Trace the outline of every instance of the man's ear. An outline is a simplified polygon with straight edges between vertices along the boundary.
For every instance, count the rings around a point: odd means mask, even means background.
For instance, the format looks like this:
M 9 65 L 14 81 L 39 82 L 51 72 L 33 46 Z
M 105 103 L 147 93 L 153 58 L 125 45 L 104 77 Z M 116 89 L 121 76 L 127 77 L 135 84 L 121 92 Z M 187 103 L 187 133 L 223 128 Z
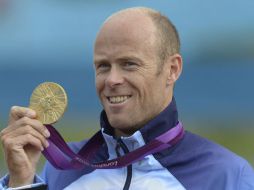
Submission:
M 168 70 L 167 75 L 167 85 L 173 85 L 179 77 L 181 75 L 182 69 L 182 58 L 180 54 L 173 54 L 173 55 L 169 57 L 166 64 L 167 64 L 167 72 Z

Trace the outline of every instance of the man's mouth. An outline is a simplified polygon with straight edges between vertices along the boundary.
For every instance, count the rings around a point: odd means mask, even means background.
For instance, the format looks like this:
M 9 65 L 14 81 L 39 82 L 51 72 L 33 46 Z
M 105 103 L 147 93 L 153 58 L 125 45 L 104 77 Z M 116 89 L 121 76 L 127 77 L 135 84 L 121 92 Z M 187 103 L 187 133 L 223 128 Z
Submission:
M 130 95 L 126 95 L 122 96 L 113 96 L 107 97 L 107 98 L 111 104 L 117 104 L 125 102 L 125 101 L 131 97 Z

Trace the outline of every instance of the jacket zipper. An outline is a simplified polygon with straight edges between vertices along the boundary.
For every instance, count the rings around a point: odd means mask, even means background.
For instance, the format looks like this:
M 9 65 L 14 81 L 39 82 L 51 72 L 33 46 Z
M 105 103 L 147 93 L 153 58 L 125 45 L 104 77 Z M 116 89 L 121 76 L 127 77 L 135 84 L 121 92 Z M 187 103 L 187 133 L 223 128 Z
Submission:
M 131 184 L 132 174 L 132 164 L 131 164 L 127 166 L 127 173 L 126 180 L 124 185 L 123 190 L 129 190 L 130 184 Z M 121 156 L 119 152 L 119 147 L 123 150 L 124 154 L 130 153 L 129 152 L 128 147 L 125 145 L 121 138 L 118 138 L 117 141 L 117 145 L 115 149 L 118 157 L 120 157 Z

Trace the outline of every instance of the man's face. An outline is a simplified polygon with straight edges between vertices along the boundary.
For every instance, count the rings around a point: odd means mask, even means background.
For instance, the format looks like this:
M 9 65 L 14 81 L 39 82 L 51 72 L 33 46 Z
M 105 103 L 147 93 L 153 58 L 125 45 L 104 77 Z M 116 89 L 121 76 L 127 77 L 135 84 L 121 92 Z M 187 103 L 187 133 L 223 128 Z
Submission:
M 123 134 L 131 134 L 161 112 L 167 106 L 170 101 L 168 97 L 169 92 L 166 83 L 167 77 L 167 73 L 163 71 L 158 75 L 158 68 L 159 60 L 156 48 L 154 33 L 154 28 L 149 18 L 137 20 L 139 18 L 128 18 L 128 21 L 116 18 L 104 25 L 97 38 L 94 50 L 94 59 L 96 75 L 96 87 L 98 95 L 107 115 L 109 122 L 116 130 Z

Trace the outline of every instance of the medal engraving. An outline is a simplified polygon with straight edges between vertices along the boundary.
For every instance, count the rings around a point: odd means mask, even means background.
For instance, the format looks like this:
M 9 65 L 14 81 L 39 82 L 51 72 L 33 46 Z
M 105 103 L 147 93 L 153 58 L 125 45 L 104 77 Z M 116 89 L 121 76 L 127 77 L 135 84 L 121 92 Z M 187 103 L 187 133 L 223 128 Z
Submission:
M 36 111 L 37 115 L 37 119 L 43 123 L 44 124 L 52 124 L 58 121 L 59 119 L 64 113 L 66 109 L 68 100 L 67 101 L 67 96 L 64 89 L 59 84 L 51 82 L 45 82 L 36 87 L 33 92 L 30 98 L 30 105 L 29 107 L 35 111 Z

